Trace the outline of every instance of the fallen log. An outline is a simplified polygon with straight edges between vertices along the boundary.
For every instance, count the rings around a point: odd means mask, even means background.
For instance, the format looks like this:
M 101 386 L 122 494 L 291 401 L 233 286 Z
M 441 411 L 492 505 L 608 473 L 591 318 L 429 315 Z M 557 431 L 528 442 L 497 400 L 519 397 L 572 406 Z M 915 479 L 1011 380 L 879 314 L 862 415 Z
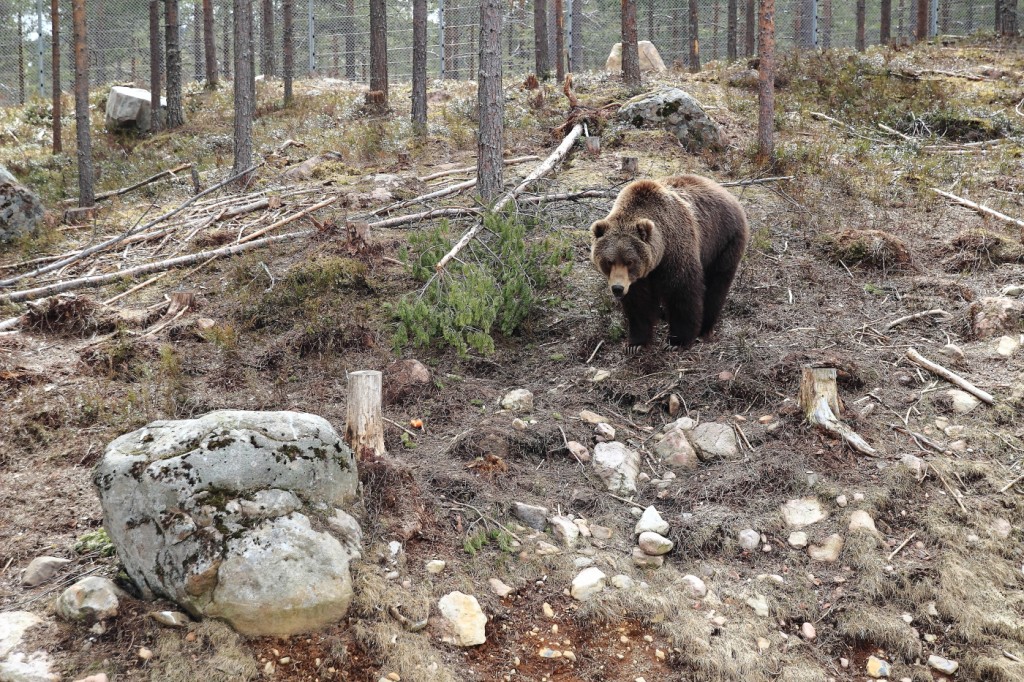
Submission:
M 832 434 L 840 437 L 856 451 L 874 457 L 878 452 L 872 447 L 858 434 L 840 420 L 838 416 L 841 410 L 836 381 L 836 368 L 803 367 L 800 389 L 799 402 L 808 422 Z
M 472 179 L 426 194 L 390 205 L 376 210 L 368 215 L 373 216 L 378 215 L 446 196 L 457 193 L 475 186 L 477 182 L 476 177 Z
M 319 209 L 327 206 L 338 200 L 339 196 L 336 195 L 329 198 L 290 216 L 282 219 L 266 227 L 256 231 L 237 240 L 238 244 L 247 243 L 279 227 L 283 226 L 303 217 Z
M 577 123 L 559 145 L 540 166 L 524 178 L 514 189 L 502 196 L 491 210 L 496 213 L 500 212 L 535 181 L 551 172 L 560 161 L 564 158 L 583 132 L 583 127 L 582 123 Z M 449 261 L 457 255 L 483 228 L 483 221 L 479 221 L 475 226 L 465 233 L 453 247 L 436 265 L 437 272 L 443 271 Z
M 462 217 L 472 215 L 480 215 L 481 209 L 466 207 L 454 207 L 452 208 L 444 208 L 434 209 L 419 213 L 384 219 L 373 223 L 369 223 L 370 227 L 375 229 L 388 228 L 429 219 L 444 217 Z
M 977 397 L 988 405 L 992 405 L 996 402 L 992 395 L 977 387 L 969 381 L 948 369 L 923 357 L 920 353 L 913 348 L 908 348 L 906 357 L 913 363 L 927 370 Z
M 125 194 L 154 182 L 168 176 L 172 176 L 176 173 L 193 167 L 192 163 L 188 162 L 171 169 L 165 170 L 130 186 L 119 189 L 106 192 L 96 195 L 95 200 L 100 201 L 119 196 Z
M 972 209 L 978 212 L 995 218 L 1024 229 L 1024 221 L 1013 218 L 988 207 L 968 200 L 953 194 L 935 188 L 931 188 L 932 191 L 959 204 Z
M 455 175 L 467 172 L 476 172 L 476 166 L 469 166 L 436 172 L 432 174 L 418 178 L 419 182 L 426 182 L 435 179 L 451 175 Z M 541 160 L 537 155 L 528 155 L 504 160 L 504 166 L 511 166 L 535 160 Z

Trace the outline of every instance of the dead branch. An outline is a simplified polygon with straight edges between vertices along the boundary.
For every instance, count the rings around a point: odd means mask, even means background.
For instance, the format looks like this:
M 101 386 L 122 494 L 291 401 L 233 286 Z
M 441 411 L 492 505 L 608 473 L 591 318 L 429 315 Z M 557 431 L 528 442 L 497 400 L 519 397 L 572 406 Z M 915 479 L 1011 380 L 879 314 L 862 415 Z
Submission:
M 336 201 L 339 197 L 337 195 L 320 202 L 288 217 L 280 220 L 268 226 L 239 239 L 236 243 L 240 244 L 250 242 L 277 228 L 290 223 L 307 215 Z
M 792 180 L 796 177 L 794 176 L 773 176 L 775 177 L 755 178 L 746 180 L 725 182 L 719 183 L 722 187 L 743 187 L 771 183 Z
M 582 123 L 577 123 L 554 151 L 544 162 L 528 175 L 512 190 L 504 195 L 493 207 L 493 212 L 499 213 L 521 193 L 535 181 L 551 172 L 560 161 L 564 158 L 583 132 L 583 127 Z M 437 272 L 443 271 L 449 261 L 457 255 L 483 228 L 483 222 L 479 221 L 475 226 L 465 233 L 453 247 L 437 264 L 436 268 Z
M 121 299 L 146 287 L 164 277 L 169 273 L 163 272 L 139 284 L 134 286 L 127 290 L 103 302 L 102 304 L 108 306 Z
M 799 401 L 808 422 L 828 432 L 840 437 L 856 451 L 871 456 L 876 456 L 877 452 L 858 434 L 838 418 L 841 409 L 837 389 L 835 368 L 818 368 L 805 366 L 802 370 Z
M 914 143 L 918 142 L 918 140 L 884 124 L 878 123 L 878 127 L 882 130 L 896 136 L 900 137 L 906 141 Z
M 374 229 L 388 228 L 429 219 L 444 217 L 460 217 L 472 215 L 478 215 L 481 213 L 480 209 L 465 207 L 457 207 L 453 208 L 445 208 L 435 209 L 419 213 L 385 219 L 369 224 Z
M 1024 228 L 1024 221 L 1013 218 L 983 205 L 975 203 L 963 198 L 943 191 L 936 188 L 931 188 L 932 191 L 957 203 L 983 214 L 988 215 L 1004 222 L 1015 225 L 1020 228 Z
M 168 176 L 172 176 L 176 173 L 193 167 L 192 163 L 188 162 L 171 169 L 165 170 L 130 186 L 96 195 L 95 200 L 100 201 L 125 194 Z
M 213 186 L 206 190 L 191 197 L 174 209 L 165 213 L 141 227 L 133 227 L 123 233 L 80 251 L 64 259 L 40 267 L 35 270 L 0 281 L 0 288 L 8 287 L 20 280 L 64 268 L 68 265 L 100 251 L 107 249 L 131 236 L 148 230 L 182 211 L 201 197 L 220 189 L 257 169 L 262 164 L 258 164 Z
M 159 272 L 193 264 L 206 259 L 213 259 L 233 255 L 274 243 L 296 239 L 310 234 L 313 230 L 302 231 L 267 237 L 242 244 L 238 244 L 155 262 L 147 263 L 116 272 L 84 277 L 26 290 L 13 292 L 5 295 L 0 295 L 0 302 L 19 302 L 33 300 L 72 290 L 101 286 L 128 277 Z
M 237 216 L 264 209 L 270 207 L 270 197 L 265 197 L 256 201 L 224 210 L 217 216 L 216 221 L 226 220 Z
M 21 315 L 13 318 L 10 318 L 6 320 L 0 321 L 0 331 L 3 331 L 13 329 L 19 326 L 25 319 L 25 315 Z
M 617 195 L 618 189 L 591 189 L 568 193 L 563 193 L 522 197 L 518 201 L 522 204 L 535 204 L 548 203 L 558 201 L 572 201 L 584 198 L 611 198 Z
M 941 317 L 948 320 L 953 317 L 951 314 L 941 309 L 933 309 L 912 314 L 898 318 L 887 324 L 885 328 L 888 330 L 905 323 L 914 320 L 927 317 Z
M 861 134 L 852 126 L 844 122 L 820 112 L 811 111 L 809 115 L 813 118 L 831 123 L 844 129 L 850 134 L 860 138 L 882 144 L 886 144 L 887 141 Z
M 476 185 L 477 179 L 473 178 L 436 191 L 380 208 L 368 215 L 374 216 L 386 213 L 413 205 L 424 203 L 431 200 L 451 195 L 462 191 L 471 188 Z
M 579 105 L 578 99 L 573 90 L 573 73 L 567 73 L 563 85 L 563 91 L 569 102 L 570 108 L 577 108 Z
M 467 172 L 476 172 L 476 166 L 466 166 L 468 167 L 457 168 L 438 172 L 422 177 L 418 178 L 418 181 L 424 182 L 451 175 L 455 175 Z M 534 155 L 528 155 L 504 160 L 504 166 L 510 166 L 519 164 L 534 160 L 540 160 L 538 156 Z
M 913 363 L 925 369 L 968 392 L 975 396 L 987 404 L 992 405 L 995 403 L 993 396 L 983 390 L 978 388 L 970 382 L 957 374 L 948 369 L 921 356 L 920 353 L 913 348 L 908 348 L 907 353 L 907 358 Z

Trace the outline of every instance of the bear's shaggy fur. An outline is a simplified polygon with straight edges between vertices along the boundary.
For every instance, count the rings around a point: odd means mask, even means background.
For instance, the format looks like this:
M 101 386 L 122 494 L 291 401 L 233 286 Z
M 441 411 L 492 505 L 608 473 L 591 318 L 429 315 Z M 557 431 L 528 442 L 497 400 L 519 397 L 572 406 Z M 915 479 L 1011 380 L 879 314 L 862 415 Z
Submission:
M 620 193 L 609 215 L 591 226 L 593 263 L 608 279 L 611 293 L 622 301 L 629 329 L 628 344 L 631 353 L 651 344 L 656 323 L 663 311 L 669 324 L 669 345 L 688 348 L 698 336 L 707 336 L 716 324 L 745 248 L 749 234 L 745 213 L 736 198 L 715 182 L 698 176 L 686 175 L 660 180 L 638 180 L 627 185 Z

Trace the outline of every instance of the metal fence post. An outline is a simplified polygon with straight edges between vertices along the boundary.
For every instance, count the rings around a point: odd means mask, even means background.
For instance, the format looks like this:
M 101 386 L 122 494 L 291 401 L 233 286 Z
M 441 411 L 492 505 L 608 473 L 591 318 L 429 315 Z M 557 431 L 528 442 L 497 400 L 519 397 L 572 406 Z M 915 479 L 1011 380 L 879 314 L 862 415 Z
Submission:
M 565 10 L 568 16 L 566 32 L 566 44 L 568 68 L 568 72 L 572 72 L 576 69 L 573 60 L 573 4 L 574 0 L 567 0 Z
M 42 0 L 37 0 L 37 68 L 39 92 L 39 97 L 45 97 L 44 70 L 43 25 Z
M 938 20 L 939 0 L 930 0 L 929 15 L 929 36 L 934 37 L 938 35 Z
M 316 69 L 314 18 L 313 0 L 308 0 L 307 4 L 308 12 L 307 30 L 308 52 L 308 68 L 310 77 L 314 76 Z
M 818 26 L 818 0 L 811 0 L 812 10 L 810 17 L 811 21 L 810 34 L 812 41 L 812 47 L 816 49 L 819 45 Z
M 444 80 L 446 76 L 445 69 L 445 5 L 444 0 L 439 0 L 438 16 L 439 34 L 440 80 Z

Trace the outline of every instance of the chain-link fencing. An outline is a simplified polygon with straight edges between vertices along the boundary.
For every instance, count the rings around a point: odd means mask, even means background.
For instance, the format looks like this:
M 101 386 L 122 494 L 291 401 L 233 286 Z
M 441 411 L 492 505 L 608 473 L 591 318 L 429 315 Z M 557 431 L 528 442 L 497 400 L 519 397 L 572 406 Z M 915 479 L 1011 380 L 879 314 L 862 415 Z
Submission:
M 369 0 L 293 0 L 296 77 L 336 78 L 362 82 L 369 81 Z M 37 96 L 49 97 L 51 78 L 51 5 L 40 0 L 0 0 L 0 106 L 18 103 Z M 91 84 L 133 83 L 146 88 L 149 78 L 149 0 L 97 0 L 86 3 Z M 856 40 L 856 0 L 776 0 L 777 50 L 854 47 Z M 432 78 L 470 79 L 476 75 L 478 4 L 475 0 L 428 0 L 428 75 Z M 569 70 L 582 71 L 602 69 L 612 45 L 619 41 L 621 3 L 616 0 L 561 0 L 564 31 L 563 57 Z M 698 0 L 696 21 L 700 60 L 704 62 L 728 58 L 731 33 L 740 58 L 749 54 L 756 25 L 747 15 L 757 3 L 746 0 Z M 689 66 L 691 17 L 689 0 L 637 0 L 638 39 L 654 42 L 667 66 Z M 929 35 L 992 33 L 1008 25 L 1017 32 L 1018 0 L 929 0 Z M 535 70 L 534 1 L 511 0 L 504 16 L 505 74 L 512 78 Z M 270 78 L 281 75 L 281 0 L 253 0 L 256 71 Z M 410 78 L 412 65 L 412 0 L 387 3 L 389 78 L 394 83 Z M 204 78 L 202 0 L 180 0 L 178 19 L 184 81 Z M 215 49 L 220 77 L 230 79 L 232 60 L 232 0 L 213 0 Z M 908 43 L 916 33 L 916 0 L 891 0 L 891 41 Z M 72 82 L 72 30 L 67 3 L 63 3 L 60 30 L 62 80 L 66 91 Z M 866 44 L 878 44 L 881 24 L 881 0 L 866 0 Z M 555 55 L 555 0 L 546 0 L 549 53 Z M 735 29 L 730 30 L 730 6 L 736 7 Z M 1004 24 L 997 23 L 997 2 L 1001 4 Z M 158 3 L 164 33 L 163 3 Z

